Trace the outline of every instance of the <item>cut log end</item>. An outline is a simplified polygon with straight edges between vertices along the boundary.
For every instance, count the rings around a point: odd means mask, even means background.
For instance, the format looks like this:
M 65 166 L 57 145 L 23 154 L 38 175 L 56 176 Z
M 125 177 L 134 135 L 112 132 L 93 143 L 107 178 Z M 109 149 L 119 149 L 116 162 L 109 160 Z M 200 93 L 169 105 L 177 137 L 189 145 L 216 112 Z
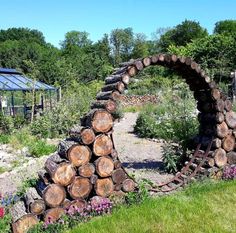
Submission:
M 29 229 L 36 225 L 37 223 L 38 225 L 39 220 L 32 214 L 27 214 L 25 215 L 18 220 L 12 224 L 13 233 L 27 233 Z
M 113 148 L 113 144 L 111 138 L 108 136 L 104 134 L 97 136 L 93 145 L 93 151 L 96 156 L 104 156 L 108 155 L 112 152 Z
M 113 170 L 114 170 L 114 164 L 112 159 L 108 157 L 102 157 L 98 158 L 95 162 L 96 166 L 96 170 L 97 174 L 101 177 L 107 177 L 111 175 Z
M 122 184 L 122 190 L 125 192 L 130 192 L 134 191 L 135 187 L 135 182 L 131 179 L 126 179 Z
M 44 215 L 44 221 L 46 222 L 50 222 L 52 223 L 58 221 L 65 213 L 64 209 L 60 207 L 55 207 L 57 208 L 52 208 L 46 211 Z
M 88 146 L 87 146 L 76 144 L 77 145 L 73 145 L 69 150 L 67 156 L 70 161 L 73 165 L 74 166 L 78 167 L 85 164 L 89 163 L 91 156 L 92 153 Z
M 226 165 L 227 163 L 227 158 L 225 150 L 221 148 L 217 149 L 214 153 L 214 157 L 215 163 L 218 167 L 222 167 Z
M 114 188 L 113 182 L 112 182 L 111 178 L 104 178 L 102 179 L 97 179 L 97 180 L 95 184 L 95 188 L 96 194 L 103 197 L 107 197 L 113 192 Z

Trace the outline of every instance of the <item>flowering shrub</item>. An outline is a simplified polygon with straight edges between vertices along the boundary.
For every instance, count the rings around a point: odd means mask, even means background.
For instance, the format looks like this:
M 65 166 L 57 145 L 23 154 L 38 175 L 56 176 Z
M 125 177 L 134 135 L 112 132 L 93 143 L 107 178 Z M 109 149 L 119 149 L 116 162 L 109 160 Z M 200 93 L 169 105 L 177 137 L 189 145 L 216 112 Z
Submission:
M 223 174 L 222 178 L 226 180 L 229 180 L 236 179 L 236 165 L 230 165 L 232 166 L 228 166 L 224 168 Z
M 1 192 L 0 194 L 0 202 L 1 200 L 0 209 L 0 218 L 3 218 L 5 213 L 4 208 L 2 206 L 2 197 L 3 199 Z

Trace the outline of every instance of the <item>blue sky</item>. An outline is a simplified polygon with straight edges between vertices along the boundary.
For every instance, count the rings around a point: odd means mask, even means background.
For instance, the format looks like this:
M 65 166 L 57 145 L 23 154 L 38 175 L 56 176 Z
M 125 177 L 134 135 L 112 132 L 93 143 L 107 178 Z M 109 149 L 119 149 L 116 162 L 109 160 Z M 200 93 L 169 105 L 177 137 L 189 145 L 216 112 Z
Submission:
M 236 19 L 236 0 L 141 0 L 89 0 L 91 1 L 81 0 L 0 0 L 1 5 L 0 18 L 0 29 L 6 29 L 10 27 L 26 27 L 42 31 L 47 41 L 56 46 L 63 40 L 65 33 L 72 30 L 87 31 L 90 35 L 91 40 L 96 41 L 102 37 L 104 33 L 110 33 L 112 29 L 121 28 L 132 27 L 135 33 L 141 32 L 146 34 L 150 39 L 152 34 L 157 28 L 164 27 L 172 27 L 182 22 L 183 20 L 188 19 L 197 21 L 211 33 L 216 22 L 225 19 Z

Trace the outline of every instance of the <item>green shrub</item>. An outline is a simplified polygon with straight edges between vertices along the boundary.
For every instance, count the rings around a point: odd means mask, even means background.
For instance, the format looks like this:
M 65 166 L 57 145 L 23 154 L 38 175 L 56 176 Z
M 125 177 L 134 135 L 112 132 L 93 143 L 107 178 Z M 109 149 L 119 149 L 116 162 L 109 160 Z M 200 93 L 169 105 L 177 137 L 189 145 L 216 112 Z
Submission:
M 3 133 L 8 134 L 12 133 L 13 129 L 14 129 L 14 125 L 13 118 L 11 116 L 3 115 L 1 112 L 0 114 L 0 128 Z
M 35 142 L 30 145 L 28 145 L 29 149 L 29 152 L 31 156 L 35 157 L 39 157 L 41 156 L 50 154 L 56 151 L 56 149 L 57 149 L 55 145 L 48 145 L 45 141 L 41 140 L 37 140 L 39 141 L 33 141 Z
M 30 126 L 31 131 L 33 135 L 36 135 L 40 137 L 47 138 L 51 138 L 65 136 L 68 132 L 71 127 L 79 122 L 82 115 L 88 111 L 91 103 L 94 99 L 97 93 L 101 86 L 101 82 L 93 82 L 89 84 L 78 84 L 65 91 L 64 91 L 62 100 L 55 107 L 52 111 L 48 111 L 41 117 L 35 120 Z
M 6 134 L 0 134 L 0 144 L 5 144 L 9 143 L 9 141 L 10 135 Z
M 10 233 L 11 231 L 11 218 L 10 214 L 6 214 L 3 218 L 0 218 L 0 232 L 3 233 Z

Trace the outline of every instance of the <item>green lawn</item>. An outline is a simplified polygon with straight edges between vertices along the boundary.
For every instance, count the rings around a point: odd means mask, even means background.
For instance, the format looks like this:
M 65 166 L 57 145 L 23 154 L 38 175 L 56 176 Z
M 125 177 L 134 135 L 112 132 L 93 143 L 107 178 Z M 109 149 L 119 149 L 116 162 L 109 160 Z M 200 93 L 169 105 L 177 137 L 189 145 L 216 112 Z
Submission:
M 185 190 L 174 195 L 164 197 L 156 199 L 151 199 L 138 206 L 126 207 L 122 207 L 114 211 L 112 215 L 95 218 L 89 222 L 81 224 L 68 233 L 79 233 L 84 232 L 89 233 L 94 232 L 105 233 L 103 232 L 118 233 L 128 232 L 131 233 L 135 232 L 146 233 L 156 232 L 164 233 L 168 232 L 179 233 L 204 233 L 209 232 L 213 233 L 236 232 L 236 181 L 229 182 L 209 182 L 202 184 L 194 184 Z

